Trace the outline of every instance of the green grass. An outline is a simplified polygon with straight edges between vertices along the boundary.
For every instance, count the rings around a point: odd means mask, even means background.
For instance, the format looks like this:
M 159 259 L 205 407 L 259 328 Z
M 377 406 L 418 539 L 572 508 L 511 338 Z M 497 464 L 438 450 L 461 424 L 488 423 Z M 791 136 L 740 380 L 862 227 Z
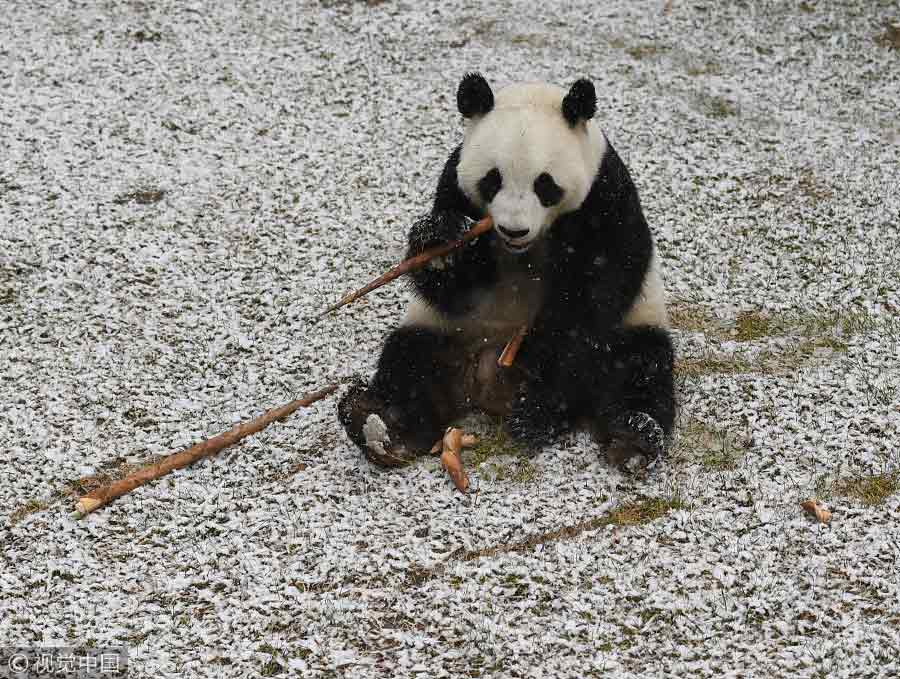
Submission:
M 480 436 L 477 444 L 463 452 L 464 460 L 475 468 L 493 458 L 504 456 L 522 456 L 523 452 L 508 435 L 503 427 L 502 420 L 497 420 L 491 434 Z
M 37 512 L 43 511 L 49 508 L 49 502 L 43 500 L 31 499 L 13 511 L 9 516 L 9 522 L 11 526 L 16 524 L 26 517 Z
M 804 339 L 776 350 L 767 350 L 760 353 L 757 360 L 761 372 L 771 374 L 800 367 L 808 360 L 815 355 L 816 349 L 828 349 L 834 351 L 846 351 L 847 346 L 838 340 L 831 338 L 817 338 L 813 339 Z
M 702 94 L 697 97 L 697 102 L 701 111 L 709 117 L 717 119 L 721 119 L 729 117 L 737 116 L 739 112 L 737 105 L 723 97 L 707 94 Z
M 687 66 L 686 71 L 687 74 L 693 77 L 704 75 L 717 75 L 722 73 L 723 71 L 722 67 L 716 62 L 711 60 L 706 60 L 700 63 L 692 63 Z
M 637 60 L 641 60 L 653 57 L 664 51 L 664 48 L 653 44 L 644 44 L 631 47 L 625 49 L 626 54 Z
M 849 349 L 847 344 L 835 338 L 826 336 L 817 338 L 809 343 L 814 348 L 826 348 L 838 352 L 845 352 Z
M 517 457 L 508 463 L 504 464 L 495 462 L 490 463 L 494 471 L 494 476 L 497 481 L 509 481 L 513 483 L 522 484 L 528 483 L 535 480 L 539 475 L 539 470 L 527 458 L 521 457 Z
M 736 319 L 735 330 L 736 339 L 741 342 L 754 341 L 771 335 L 773 327 L 771 319 L 768 315 L 759 312 L 750 311 L 746 312 L 741 312 Z
M 677 360 L 674 368 L 676 376 L 687 378 L 696 378 L 712 374 L 730 375 L 743 374 L 754 372 L 754 365 L 740 356 L 734 356 L 726 358 L 717 357 L 711 354 L 694 358 L 684 358 Z
M 833 337 L 835 333 L 840 334 L 843 339 L 875 332 L 892 334 L 900 337 L 900 320 L 875 315 L 865 309 L 833 309 L 819 312 L 787 313 L 769 315 L 766 319 L 769 335 L 798 335 L 802 337 L 818 339 L 827 339 Z M 761 312 L 744 312 L 746 313 L 761 316 Z
M 676 428 L 676 437 L 673 454 L 697 463 L 710 471 L 722 471 L 735 469 L 750 446 L 749 442 L 745 436 L 741 436 L 729 429 L 720 429 L 693 418 L 685 417 Z
M 270 658 L 260 669 L 260 676 L 267 677 L 276 676 L 283 673 L 284 669 L 274 658 Z
M 673 327 L 684 331 L 701 333 L 711 336 L 715 336 L 721 332 L 721 324 L 713 315 L 701 306 L 683 301 L 673 301 L 668 308 L 668 314 L 670 323 Z
M 839 480 L 832 485 L 831 490 L 834 494 L 855 499 L 868 506 L 874 506 L 882 504 L 887 498 L 900 490 L 900 473 L 895 472 L 865 475 Z
M 676 374 L 683 378 L 696 378 L 708 375 L 773 374 L 801 367 L 823 349 L 832 352 L 847 353 L 851 338 L 875 333 L 900 342 L 900 319 L 876 315 L 864 309 L 839 309 L 820 312 L 793 312 L 775 313 L 759 310 L 744 310 L 731 322 L 718 318 L 700 305 L 676 300 L 669 308 L 671 327 L 688 332 L 702 333 L 711 341 L 709 347 L 700 355 L 681 357 L 676 361 Z M 716 351 L 717 343 L 731 339 L 743 343 L 757 342 L 774 337 L 783 337 L 792 340 L 778 347 L 770 347 L 751 355 L 749 351 L 739 351 L 724 356 Z M 888 403 L 895 396 L 896 388 L 883 387 L 882 392 L 874 393 L 880 403 Z
M 621 526 L 631 526 L 645 524 L 663 517 L 672 510 L 685 508 L 685 504 L 679 497 L 672 497 L 667 499 L 659 498 L 652 498 L 623 504 L 612 511 L 607 519 L 609 523 Z
M 719 319 L 701 305 L 677 299 L 669 304 L 668 313 L 671 326 L 682 331 L 702 333 L 713 339 L 736 339 L 742 342 L 754 341 L 768 337 L 787 335 L 798 335 L 805 338 L 813 338 L 827 342 L 837 333 L 847 337 L 874 331 L 894 324 L 900 330 L 900 321 L 894 322 L 889 319 L 876 317 L 867 312 L 859 310 L 836 310 L 817 313 L 772 313 L 760 310 L 748 310 L 740 312 L 734 320 Z
M 531 461 L 527 455 L 507 434 L 502 423 L 502 419 L 497 419 L 490 433 L 478 436 L 478 444 L 463 451 L 463 460 L 466 467 L 483 470 L 496 480 L 522 484 L 531 482 L 539 476 L 540 470 Z

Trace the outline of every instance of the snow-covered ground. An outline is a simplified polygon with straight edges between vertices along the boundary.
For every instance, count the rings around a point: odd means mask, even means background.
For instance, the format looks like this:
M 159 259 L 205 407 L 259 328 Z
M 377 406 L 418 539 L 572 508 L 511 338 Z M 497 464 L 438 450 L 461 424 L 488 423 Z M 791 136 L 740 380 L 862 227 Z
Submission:
M 900 263 L 900 30 L 897 3 L 878 0 L 747 2 L 472 2 L 44 2 L 6 2 L 0 20 L 0 645 L 128 646 L 132 676 L 565 677 L 607 676 L 772 677 L 897 676 L 900 671 Z M 395 284 L 315 325 L 310 316 L 401 258 L 407 225 L 426 208 L 443 160 L 461 134 L 454 98 L 459 77 L 476 68 L 497 86 L 524 78 L 566 83 L 586 74 L 598 85 L 601 123 L 634 174 L 663 259 L 680 361 L 681 418 L 677 450 L 646 478 L 625 477 L 605 464 L 586 436 L 574 436 L 535 457 L 479 454 L 469 460 L 476 491 L 461 497 L 433 458 L 392 473 L 373 469 L 350 444 L 336 420 L 333 397 L 272 427 L 235 449 L 141 489 L 81 521 L 69 517 L 79 487 L 208 436 L 315 387 L 372 371 L 381 340 L 403 312 L 405 287 Z M 800 500 L 820 496 L 835 514 L 827 526 L 803 515 Z

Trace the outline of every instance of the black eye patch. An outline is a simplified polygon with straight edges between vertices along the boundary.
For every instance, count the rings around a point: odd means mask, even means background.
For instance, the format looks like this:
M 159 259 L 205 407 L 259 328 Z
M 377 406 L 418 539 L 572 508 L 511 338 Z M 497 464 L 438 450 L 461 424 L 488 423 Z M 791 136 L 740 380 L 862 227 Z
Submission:
M 502 185 L 502 177 L 498 169 L 494 168 L 484 175 L 478 182 L 478 191 L 485 203 L 490 203 L 499 191 Z
M 564 194 L 564 190 L 558 186 L 552 177 L 547 173 L 542 173 L 535 179 L 534 186 L 534 191 L 543 207 L 550 207 L 560 202 Z

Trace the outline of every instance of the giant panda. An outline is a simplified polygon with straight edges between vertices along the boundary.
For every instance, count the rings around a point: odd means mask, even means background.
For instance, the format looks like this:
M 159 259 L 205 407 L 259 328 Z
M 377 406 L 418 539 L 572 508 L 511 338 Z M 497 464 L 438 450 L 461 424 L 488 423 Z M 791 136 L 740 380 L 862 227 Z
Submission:
M 510 436 L 535 451 L 574 427 L 588 426 L 613 464 L 636 467 L 658 459 L 670 442 L 676 406 L 673 385 L 673 354 L 655 245 L 629 172 L 594 119 L 597 108 L 595 88 L 588 79 L 577 80 L 568 90 L 545 83 L 512 84 L 495 93 L 481 74 L 469 72 L 458 85 L 457 104 L 465 126 L 462 142 L 449 156 L 439 178 L 431 213 L 411 226 L 407 256 L 459 237 L 475 220 L 491 215 L 493 230 L 412 275 L 413 295 L 403 321 L 386 337 L 373 379 L 353 385 L 338 404 L 338 415 L 349 436 L 371 461 L 384 465 L 402 464 L 429 450 L 450 422 L 476 408 L 502 415 Z M 497 368 L 497 358 L 505 344 L 523 324 L 529 328 L 512 368 Z

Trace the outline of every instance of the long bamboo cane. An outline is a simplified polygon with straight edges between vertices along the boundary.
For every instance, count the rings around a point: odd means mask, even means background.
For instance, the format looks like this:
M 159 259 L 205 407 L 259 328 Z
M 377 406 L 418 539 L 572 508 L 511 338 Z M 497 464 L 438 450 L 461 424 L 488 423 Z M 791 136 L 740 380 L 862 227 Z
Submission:
M 173 471 L 189 465 L 203 458 L 213 456 L 224 449 L 261 430 L 278 420 L 285 418 L 301 407 L 306 407 L 331 394 L 338 388 L 333 384 L 284 405 L 267 411 L 256 418 L 239 424 L 228 431 L 199 443 L 185 450 L 170 454 L 158 462 L 144 467 L 127 477 L 96 489 L 79 499 L 75 513 L 79 519 L 121 496 L 148 482 L 159 478 Z
M 470 241 L 488 232 L 493 226 L 492 218 L 488 216 L 479 221 L 469 230 L 458 239 L 447 243 L 429 248 L 419 254 L 404 261 L 372 281 L 365 286 L 346 295 L 319 315 L 319 319 L 343 306 L 351 303 L 363 296 L 405 274 L 423 267 L 434 258 L 446 255 Z

